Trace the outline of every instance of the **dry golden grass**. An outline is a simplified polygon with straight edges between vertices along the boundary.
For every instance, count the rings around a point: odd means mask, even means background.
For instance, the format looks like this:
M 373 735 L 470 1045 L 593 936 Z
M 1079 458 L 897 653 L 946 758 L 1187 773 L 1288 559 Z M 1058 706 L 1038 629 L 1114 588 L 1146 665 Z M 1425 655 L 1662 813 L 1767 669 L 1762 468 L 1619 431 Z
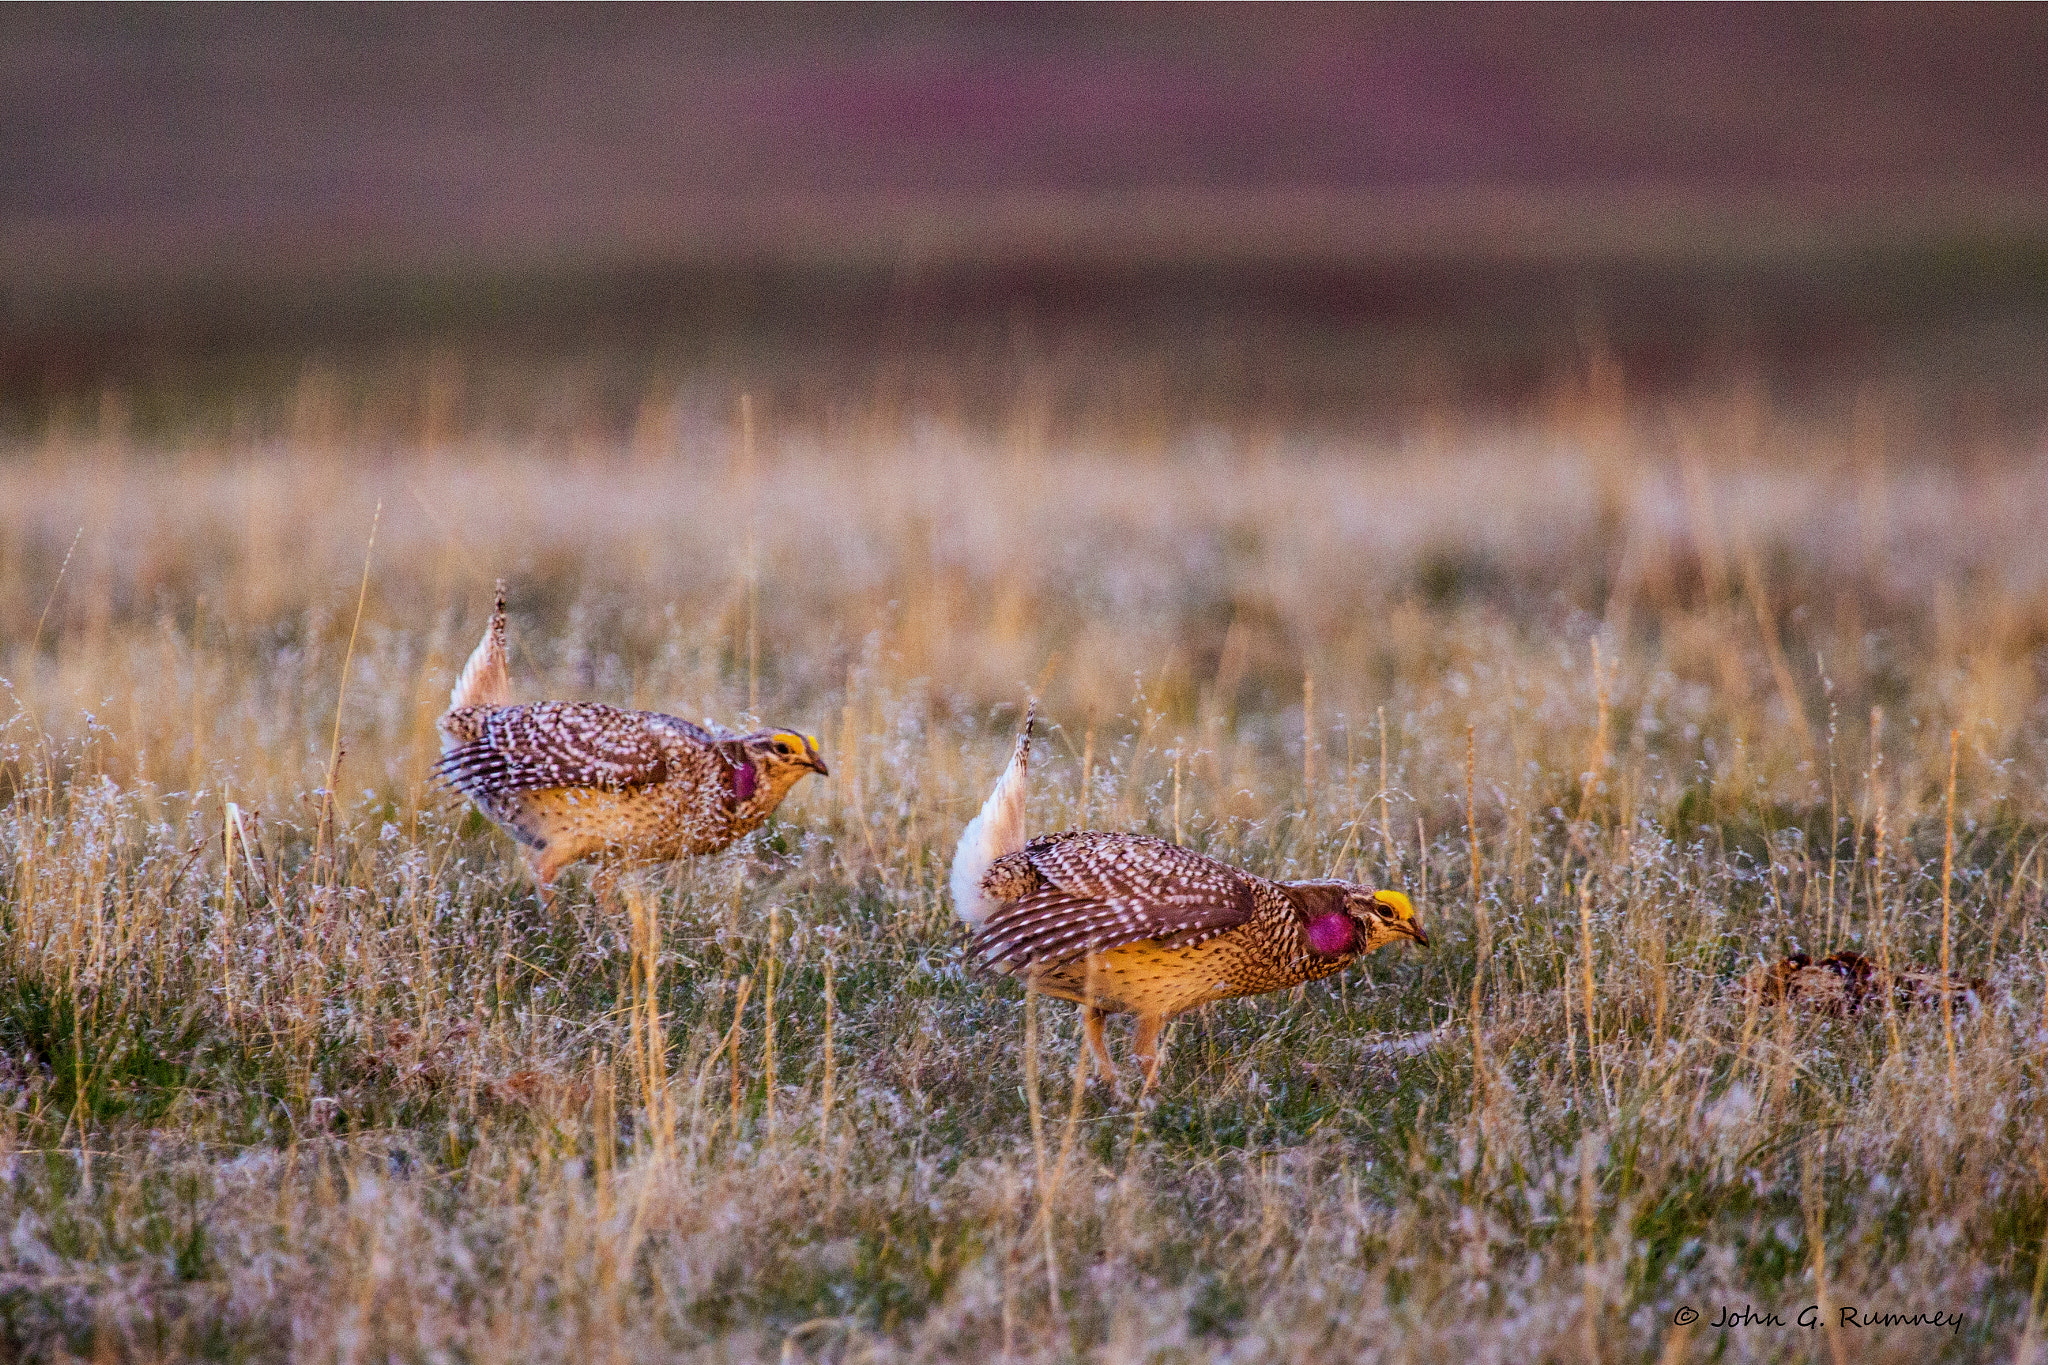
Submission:
M 1953 453 L 1894 425 L 1807 420 L 1750 396 L 1661 408 L 1624 402 L 1609 377 L 1524 418 L 1381 439 L 1198 428 L 1085 438 L 887 418 L 763 425 L 754 459 L 724 423 L 656 422 L 631 442 L 437 439 L 393 448 L 311 418 L 292 437 L 174 445 L 50 434 L 0 462 L 0 1344 L 23 1358 L 405 1360 L 1684 1360 L 2034 1358 L 2048 1223 L 2043 891 L 2048 469 L 2024 441 Z M 1032 689 L 1053 723 L 1033 823 L 1152 829 L 1272 874 L 1351 874 L 1408 888 L 1435 943 L 1297 993 L 1216 1006 L 1179 1022 L 1155 1107 L 1072 1086 L 1072 1013 L 963 973 L 943 869 Z M 742 851 L 543 910 L 503 838 L 425 782 L 436 714 L 501 575 L 510 580 L 518 687 L 734 720 L 747 711 L 824 734 L 832 769 Z M 1981 1009 L 1839 1020 L 1761 1008 L 1736 985 L 1761 960 L 1844 948 L 1989 978 Z M 1838 1324 L 1840 1309 L 1960 1315 L 1959 1328 Z M 1786 1325 L 1709 1326 L 1743 1304 Z

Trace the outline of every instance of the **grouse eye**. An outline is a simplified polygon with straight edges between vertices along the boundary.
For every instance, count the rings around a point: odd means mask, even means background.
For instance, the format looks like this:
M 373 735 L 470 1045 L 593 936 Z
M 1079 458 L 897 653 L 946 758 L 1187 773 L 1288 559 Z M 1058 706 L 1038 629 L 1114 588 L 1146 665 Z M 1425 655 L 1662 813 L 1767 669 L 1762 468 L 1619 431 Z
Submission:
M 776 751 L 780 754 L 787 755 L 793 753 L 793 747 L 786 741 L 777 741 L 774 746 Z

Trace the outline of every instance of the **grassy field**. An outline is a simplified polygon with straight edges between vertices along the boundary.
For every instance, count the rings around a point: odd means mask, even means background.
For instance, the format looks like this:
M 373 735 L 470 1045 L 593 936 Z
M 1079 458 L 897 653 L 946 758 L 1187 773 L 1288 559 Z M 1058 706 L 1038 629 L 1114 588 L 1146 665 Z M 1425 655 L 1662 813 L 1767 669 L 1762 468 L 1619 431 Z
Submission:
M 116 402 L 20 436 L 0 467 L 0 1355 L 20 1359 L 1462 1361 L 2035 1359 L 2048 1263 L 2048 934 L 2040 939 L 2048 761 L 2048 471 L 2038 433 L 1878 391 L 1828 410 L 1775 401 L 1752 384 L 1650 402 L 1599 363 L 1488 422 L 1432 414 L 1382 430 L 1145 421 L 1151 389 L 1100 398 L 1121 424 L 1063 426 L 1025 380 L 1002 420 L 955 421 L 885 400 L 762 407 L 750 448 L 728 393 L 651 400 L 623 430 L 580 428 L 546 403 L 490 432 L 448 421 L 433 366 L 402 410 L 342 372 L 312 371 L 271 408 L 141 433 Z M 1210 1007 L 1177 1022 L 1156 1102 L 1074 1085 L 1074 1012 L 967 973 L 943 882 L 953 843 L 1005 758 L 1027 692 L 1050 724 L 1032 823 L 1150 830 L 1276 876 L 1340 874 L 1407 889 L 1434 941 L 1301 991 Z M 741 850 L 542 908 L 505 838 L 427 782 L 437 714 L 501 575 L 509 582 L 517 688 L 816 731 L 832 765 Z M 1981 1008 L 1836 1020 L 1757 1005 L 1740 977 L 1786 951 L 1844 948 L 1986 978 Z

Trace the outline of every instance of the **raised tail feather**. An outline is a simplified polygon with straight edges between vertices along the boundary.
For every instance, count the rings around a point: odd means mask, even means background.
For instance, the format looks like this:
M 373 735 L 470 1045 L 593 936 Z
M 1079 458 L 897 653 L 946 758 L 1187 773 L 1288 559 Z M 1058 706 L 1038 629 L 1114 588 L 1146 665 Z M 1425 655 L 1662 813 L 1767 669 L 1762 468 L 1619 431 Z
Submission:
M 469 657 L 450 695 L 450 710 L 480 705 L 499 706 L 511 704 L 507 651 L 504 584 L 501 579 L 497 585 L 496 605 L 482 639 Z
M 970 929 L 977 929 L 997 904 L 982 890 L 982 881 L 997 858 L 1022 850 L 1026 842 L 1025 810 L 1027 789 L 1026 778 L 1031 735 L 1035 714 L 1035 701 L 1028 707 L 1024 725 L 1011 759 L 976 818 L 969 823 L 960 838 L 950 872 L 950 883 L 956 912 Z

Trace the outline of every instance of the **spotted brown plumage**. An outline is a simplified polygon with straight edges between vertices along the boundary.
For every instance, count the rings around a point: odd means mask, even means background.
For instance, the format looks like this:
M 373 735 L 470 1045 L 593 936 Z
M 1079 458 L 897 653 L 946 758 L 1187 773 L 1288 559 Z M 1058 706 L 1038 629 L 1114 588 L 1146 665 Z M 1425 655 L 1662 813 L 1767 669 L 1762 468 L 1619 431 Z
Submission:
M 501 588 L 497 610 L 451 695 L 451 707 L 437 722 L 444 752 L 433 771 L 528 848 L 537 878 L 545 887 L 565 866 L 587 858 L 608 867 L 630 867 L 718 851 L 762 824 L 804 774 L 828 772 L 813 738 L 792 730 L 765 730 L 743 736 L 660 713 L 556 700 L 518 706 L 510 703 Z
M 1281 882 L 1262 878 L 1154 837 L 1080 830 L 1023 841 L 1021 784 L 1029 727 L 986 810 L 1014 811 L 1015 849 L 997 850 L 971 825 L 955 860 L 956 908 L 971 929 L 970 959 L 985 970 L 1023 977 L 1044 993 L 1082 1004 L 1088 1038 L 1105 1075 L 1114 1074 L 1101 1030 L 1105 1014 L 1127 1012 L 1139 1017 L 1134 1047 L 1150 1085 L 1158 1066 L 1157 1037 L 1167 1019 L 1213 1000 L 1281 989 L 1335 974 L 1363 954 L 1399 939 L 1429 942 L 1404 895 L 1330 880 Z M 971 890 L 963 894 L 964 873 L 979 870 Z

